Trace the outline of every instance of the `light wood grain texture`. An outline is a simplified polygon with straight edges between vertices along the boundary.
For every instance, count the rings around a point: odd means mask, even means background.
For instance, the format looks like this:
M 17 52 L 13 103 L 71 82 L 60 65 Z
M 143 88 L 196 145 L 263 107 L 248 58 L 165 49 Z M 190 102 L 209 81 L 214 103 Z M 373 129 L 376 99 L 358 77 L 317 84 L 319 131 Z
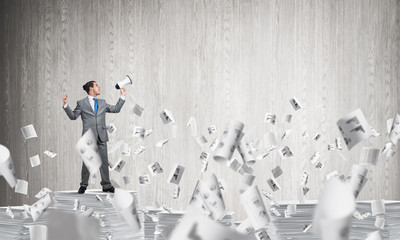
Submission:
M 241 120 L 245 125 L 245 141 L 262 139 L 264 134 L 274 129 L 281 134 L 288 128 L 293 131 L 285 143 L 295 153 L 292 159 L 283 159 L 275 152 L 255 165 L 256 184 L 262 189 L 269 189 L 266 181 L 271 175 L 270 169 L 280 165 L 285 172 L 278 180 L 283 188 L 274 194 L 278 200 L 296 200 L 296 189 L 304 170 L 310 174 L 308 199 L 317 199 L 329 173 L 335 170 L 346 175 L 353 164 L 358 163 L 362 146 L 382 148 L 387 141 L 386 120 L 400 110 L 400 40 L 400 2 L 395 0 L 347 1 L 158 1 L 49 1 L 1 1 L 0 44 L 0 92 L 0 142 L 11 150 L 18 178 L 29 181 L 28 196 L 17 194 L 0 177 L 0 205 L 30 204 L 35 201 L 33 196 L 44 186 L 56 191 L 79 188 L 81 161 L 74 147 L 81 134 L 81 120 L 70 121 L 63 110 L 61 96 L 67 93 L 70 106 L 75 107 L 76 101 L 86 97 L 81 85 L 90 80 L 96 80 L 101 87 L 101 97 L 114 105 L 120 95 L 113 86 L 128 73 L 133 79 L 133 85 L 127 87 L 127 100 L 121 112 L 107 115 L 107 123 L 114 123 L 119 130 L 110 136 L 109 149 L 119 140 L 127 140 L 133 152 L 141 145 L 147 148 L 140 156 L 123 157 L 120 153 L 108 154 L 111 163 L 123 158 L 128 162 L 121 173 L 112 172 L 110 177 L 123 186 L 122 175 L 131 175 L 137 181 L 123 188 L 139 190 L 138 176 L 148 173 L 147 166 L 157 160 L 166 172 L 153 178 L 145 190 L 148 205 L 156 199 L 176 209 L 185 208 L 197 180 L 201 177 L 199 156 L 203 150 L 212 153 L 207 146 L 220 135 L 230 119 Z M 340 134 L 336 126 L 336 120 L 360 106 L 372 126 L 382 135 L 365 141 L 350 151 L 342 150 L 343 159 L 336 151 L 328 152 L 326 147 Z M 381 156 L 376 167 L 369 167 L 369 180 L 358 199 L 400 199 L 399 158 L 397 153 L 393 159 Z M 237 212 L 240 219 L 246 218 L 238 200 L 242 177 L 210 159 L 208 170 L 228 182 L 229 191 L 223 194 L 228 208 Z M 175 163 L 185 166 L 186 170 L 181 183 L 181 199 L 172 199 L 173 186 L 167 183 L 167 176 Z M 186 125 L 191 115 L 196 118 L 200 135 L 205 135 L 209 142 L 204 146 L 199 146 Z M 163 124 L 158 115 L 166 107 L 175 117 L 178 132 L 177 139 L 172 138 L 171 126 Z M 325 168 L 321 171 L 315 169 L 308 161 L 315 151 L 322 152 Z M 39 138 L 25 141 L 19 128 L 33 123 Z M 135 125 L 153 129 L 153 133 L 143 141 L 132 136 Z M 263 123 L 265 112 L 278 114 L 277 126 Z M 307 108 L 297 111 L 293 110 L 288 100 L 295 96 Z M 42 164 L 32 169 L 28 157 L 40 154 Z M 131 110 L 136 103 L 145 108 L 142 117 L 135 116 Z M 154 143 L 169 136 L 170 140 L 163 148 L 157 148 Z M 209 136 L 206 128 L 214 123 L 219 134 Z M 46 150 L 58 152 L 57 158 L 50 159 L 42 153 Z M 292 124 L 283 123 L 284 114 L 293 114 Z M 304 142 L 301 137 L 302 130 L 307 130 L 311 137 Z M 323 136 L 317 143 L 311 140 L 318 132 Z M 101 188 L 97 182 L 92 188 Z

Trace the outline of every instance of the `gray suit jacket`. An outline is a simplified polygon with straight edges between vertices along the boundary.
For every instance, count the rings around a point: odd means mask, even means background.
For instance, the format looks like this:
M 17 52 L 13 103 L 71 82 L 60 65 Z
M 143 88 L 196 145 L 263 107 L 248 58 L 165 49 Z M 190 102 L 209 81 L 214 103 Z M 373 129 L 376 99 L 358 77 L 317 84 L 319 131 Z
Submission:
M 106 112 L 113 113 L 119 113 L 125 101 L 120 98 L 115 106 L 107 104 L 107 102 L 103 99 L 98 99 L 98 110 L 96 115 L 91 106 L 88 98 L 87 97 L 78 101 L 77 100 L 77 105 L 73 112 L 69 105 L 64 109 L 66 113 L 71 120 L 74 120 L 81 116 L 83 124 L 82 136 L 89 128 L 91 128 L 97 140 L 98 136 L 102 142 L 108 142 L 108 137 L 105 119 Z

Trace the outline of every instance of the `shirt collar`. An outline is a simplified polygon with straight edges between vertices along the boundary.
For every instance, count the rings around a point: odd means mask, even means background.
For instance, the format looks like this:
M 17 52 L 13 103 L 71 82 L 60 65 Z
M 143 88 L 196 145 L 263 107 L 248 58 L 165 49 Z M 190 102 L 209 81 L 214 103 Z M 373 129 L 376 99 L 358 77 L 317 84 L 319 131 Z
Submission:
M 90 95 L 88 95 L 88 97 L 89 101 L 93 101 L 93 99 L 94 97 Z

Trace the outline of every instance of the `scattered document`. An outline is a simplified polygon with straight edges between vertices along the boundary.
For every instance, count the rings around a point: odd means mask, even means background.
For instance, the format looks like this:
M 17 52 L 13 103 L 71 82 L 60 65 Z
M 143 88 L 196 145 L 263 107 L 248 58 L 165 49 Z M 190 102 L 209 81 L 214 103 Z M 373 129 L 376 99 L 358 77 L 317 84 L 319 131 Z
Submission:
M 29 125 L 22 128 L 21 129 L 22 132 L 25 139 L 26 140 L 32 138 L 38 137 L 34 127 L 32 124 Z
M 340 119 L 337 123 L 337 125 L 349 150 L 351 150 L 355 145 L 368 138 L 372 135 L 371 128 L 360 108 L 355 110 L 344 117 Z

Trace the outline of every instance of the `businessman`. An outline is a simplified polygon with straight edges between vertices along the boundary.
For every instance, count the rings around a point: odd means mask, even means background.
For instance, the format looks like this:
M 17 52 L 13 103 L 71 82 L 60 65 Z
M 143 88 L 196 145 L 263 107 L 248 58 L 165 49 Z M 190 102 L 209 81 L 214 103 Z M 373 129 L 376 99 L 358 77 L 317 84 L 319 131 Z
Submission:
M 110 192 L 114 193 L 115 189 L 111 184 L 109 177 L 107 146 L 108 137 L 105 119 L 106 113 L 119 113 L 125 101 L 126 88 L 120 88 L 121 95 L 116 105 L 110 105 L 103 99 L 97 99 L 97 96 L 100 95 L 100 86 L 94 81 L 88 81 L 82 88 L 87 92 L 88 96 L 85 98 L 78 101 L 75 109 L 73 110 L 68 106 L 67 101 L 68 97 L 66 94 L 62 97 L 64 106 L 63 107 L 66 113 L 71 120 L 74 120 L 81 116 L 83 127 L 82 135 L 90 128 L 93 132 L 97 140 L 97 144 L 102 163 L 100 168 L 101 182 L 103 192 Z M 82 194 L 85 193 L 87 187 L 90 174 L 85 164 L 82 162 L 81 179 L 80 187 L 78 193 Z

